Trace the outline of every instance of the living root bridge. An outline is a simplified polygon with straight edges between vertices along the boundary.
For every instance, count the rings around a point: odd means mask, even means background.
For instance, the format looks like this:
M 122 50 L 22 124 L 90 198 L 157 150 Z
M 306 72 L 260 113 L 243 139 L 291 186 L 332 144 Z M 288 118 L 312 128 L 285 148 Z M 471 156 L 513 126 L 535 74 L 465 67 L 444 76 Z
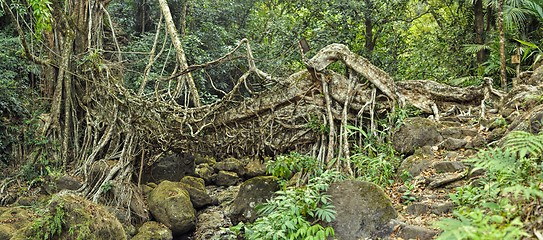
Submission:
M 131 165 L 119 160 L 117 172 L 125 173 L 137 167 L 152 163 L 163 152 L 170 150 L 219 156 L 258 156 L 278 154 L 293 150 L 312 155 L 324 164 L 337 157 L 349 158 L 350 141 L 347 125 L 354 126 L 371 131 L 375 131 L 376 125 L 374 119 L 377 113 L 384 113 L 399 105 L 409 104 L 434 115 L 436 119 L 477 107 L 487 99 L 502 94 L 492 88 L 489 82 L 480 87 L 458 88 L 424 80 L 395 82 L 388 74 L 365 59 L 353 53 L 345 45 L 333 44 L 326 47 L 305 63 L 308 68 L 283 79 L 274 78 L 258 69 L 253 61 L 249 43 L 245 40 L 239 44 L 246 44 L 249 71 L 242 75 L 231 92 L 215 103 L 199 107 L 189 108 L 177 104 L 173 101 L 162 101 L 155 99 L 144 99 L 141 94 L 137 96 L 121 87 L 117 87 L 119 109 L 129 109 L 128 113 L 118 114 L 124 116 L 121 129 L 130 129 L 125 136 L 131 138 L 131 142 L 139 144 L 138 149 L 145 149 L 145 154 L 133 147 L 129 149 L 132 157 Z M 250 74 L 257 75 L 267 85 L 273 85 L 270 89 L 256 93 L 249 97 L 242 97 L 238 89 L 246 85 Z M 336 61 L 342 61 L 351 73 L 348 77 L 326 70 L 327 66 Z M 117 182 L 124 182 L 127 175 L 111 172 L 96 183 L 89 184 L 97 189 L 108 181 L 118 179 Z M 348 161 L 336 161 L 336 167 L 350 171 L 351 167 Z M 94 195 L 95 200 L 101 194 L 99 189 Z M 125 144 L 121 149 L 127 149 Z
M 210 154 L 219 156 L 232 155 L 243 156 L 281 153 L 290 150 L 295 150 L 310 153 L 323 159 L 335 156 L 327 154 L 329 147 L 339 148 L 339 136 L 345 129 L 343 125 L 347 124 L 354 125 L 361 124 L 363 114 L 372 116 L 376 112 L 391 110 L 395 106 L 408 104 L 416 107 L 425 112 L 434 114 L 436 119 L 460 111 L 478 107 L 482 101 L 500 93 L 492 88 L 490 82 L 478 87 L 461 88 L 453 87 L 432 81 L 422 80 L 404 81 L 396 82 L 385 72 L 371 63 L 366 59 L 353 53 L 345 45 L 333 44 L 324 48 L 306 63 L 307 69 L 294 74 L 284 79 L 272 78 L 275 84 L 272 88 L 246 99 L 224 99 L 217 103 L 202 108 L 178 109 L 163 114 L 173 115 L 178 124 L 163 124 L 171 127 L 172 138 L 176 141 L 170 143 L 173 148 L 194 153 Z M 338 60 L 355 73 L 348 77 L 326 70 L 326 67 Z M 333 131 L 329 134 L 319 130 L 315 124 L 327 125 Z M 187 118 L 187 116 L 202 116 L 199 118 Z M 194 129 L 199 129 L 197 134 L 186 134 L 194 133 Z
M 140 219 L 146 219 L 147 214 L 142 209 L 141 193 L 131 180 L 135 170 L 150 164 L 163 153 L 171 150 L 219 156 L 257 156 L 277 154 L 292 150 L 310 154 L 325 163 L 336 157 L 349 158 L 349 142 L 346 125 L 352 125 L 364 129 L 367 124 L 372 131 L 377 127 L 373 120 L 376 114 L 388 111 L 399 105 L 410 104 L 435 115 L 454 106 L 458 109 L 477 106 L 495 91 L 487 85 L 465 89 L 451 87 L 430 81 L 411 81 L 395 82 L 388 74 L 340 44 L 328 45 L 305 63 L 308 68 L 283 79 L 272 77 L 256 67 L 248 41 L 244 40 L 229 55 L 246 45 L 246 57 L 249 69 L 238 81 L 231 92 L 215 103 L 193 108 L 182 106 L 166 96 L 136 94 L 122 86 L 121 82 L 111 77 L 108 71 L 95 71 L 85 84 L 92 86 L 83 95 L 74 97 L 82 108 L 82 115 L 73 115 L 79 124 L 73 126 L 75 140 L 73 170 L 85 178 L 85 185 L 78 191 L 87 198 L 113 206 L 123 206 Z M 239 90 L 249 85 L 249 75 L 256 75 L 269 89 L 252 93 L 251 97 L 244 97 Z M 347 77 L 325 69 L 335 61 L 342 61 L 351 74 Z M 107 184 L 112 187 L 113 196 L 103 193 Z M 337 162 L 339 168 L 350 169 L 350 164 Z M 216 64 L 231 58 L 227 56 L 211 63 Z M 201 67 L 190 67 L 186 69 L 197 69 Z

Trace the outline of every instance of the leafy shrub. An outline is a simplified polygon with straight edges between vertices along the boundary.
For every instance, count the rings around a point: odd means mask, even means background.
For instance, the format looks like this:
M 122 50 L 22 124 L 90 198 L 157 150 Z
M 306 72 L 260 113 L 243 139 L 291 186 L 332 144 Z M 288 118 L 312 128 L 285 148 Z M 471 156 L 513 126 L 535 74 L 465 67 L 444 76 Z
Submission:
M 330 201 L 330 196 L 325 194 L 330 183 L 343 178 L 339 172 L 331 170 L 323 170 L 317 159 L 302 155 L 293 152 L 288 155 L 282 155 L 267 163 L 267 171 L 281 180 L 282 190 L 276 192 L 274 198 L 256 208 L 260 216 L 254 223 L 241 223 L 229 229 L 236 235 L 242 236 L 246 239 L 326 239 L 334 235 L 333 227 L 326 227 L 320 224 L 334 221 L 336 212 Z M 296 172 L 302 176 L 299 180 L 297 186 L 288 186 L 288 181 Z
M 276 177 L 281 181 L 288 181 L 295 173 L 300 172 L 307 177 L 310 175 L 314 175 L 322 172 L 322 167 L 319 166 L 317 159 L 307 156 L 305 156 L 295 152 L 292 152 L 288 155 L 283 155 L 277 156 L 275 160 L 271 160 L 266 163 L 266 169 L 268 173 Z
M 258 218 L 254 223 L 241 223 L 230 229 L 238 235 L 243 231 L 245 239 L 326 239 L 334 235 L 334 231 L 331 226 L 325 227 L 320 223 L 329 223 L 335 219 L 335 211 L 333 206 L 330 201 L 330 196 L 323 194 L 328 188 L 329 184 L 337 179 L 340 179 L 338 172 L 328 170 L 317 176 L 312 177 L 307 185 L 303 187 L 287 187 L 285 190 L 277 191 L 275 197 L 264 204 L 257 207 L 259 213 L 262 217 Z
M 459 219 L 446 219 L 439 222 L 435 225 L 438 227 L 446 231 L 437 238 L 440 239 L 471 239 L 475 240 L 482 239 L 518 239 L 527 235 L 522 229 L 523 225 L 519 218 L 515 218 L 511 220 L 499 215 L 489 215 L 486 211 L 476 208 L 460 213 L 455 211 L 455 216 Z
M 365 181 L 372 182 L 378 185 L 382 186 L 386 186 L 391 184 L 394 182 L 393 179 L 395 175 L 395 168 L 394 164 L 397 159 L 392 156 L 388 156 L 384 154 L 380 154 L 375 157 L 371 157 L 358 153 L 350 157 L 354 167 L 355 173 L 358 178 Z
M 55 236 L 60 236 L 62 232 L 63 225 L 65 224 L 65 215 L 63 203 L 59 203 L 50 210 L 55 212 L 51 214 L 47 214 L 41 218 L 37 219 L 32 226 L 32 231 L 37 234 L 34 237 L 37 239 L 41 239 L 46 240 L 55 238 Z
M 20 47 L 18 38 L 0 31 L 0 45 L 3 45 L 0 49 L 0 79 L 0 162 L 7 163 L 11 162 L 13 145 L 18 142 L 18 135 L 21 129 L 21 120 L 25 118 L 28 114 L 27 105 L 25 96 L 29 90 L 26 86 L 28 83 L 28 78 L 29 74 L 35 74 L 40 73 L 34 65 L 30 64 L 20 56 L 18 51 Z

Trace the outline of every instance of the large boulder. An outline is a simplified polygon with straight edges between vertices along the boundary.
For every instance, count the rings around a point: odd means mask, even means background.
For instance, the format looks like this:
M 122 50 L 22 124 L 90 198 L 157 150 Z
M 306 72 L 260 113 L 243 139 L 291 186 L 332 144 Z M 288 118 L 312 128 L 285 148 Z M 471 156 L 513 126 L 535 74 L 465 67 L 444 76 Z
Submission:
M 216 163 L 213 167 L 218 171 L 224 171 L 235 172 L 238 176 L 242 176 L 246 174 L 245 164 L 241 161 L 235 158 L 228 158 Z
M 215 165 L 216 161 L 216 159 L 214 157 L 197 154 L 195 154 L 194 157 L 194 161 L 196 165 L 203 164 L 207 164 L 211 166 Z
M 520 86 L 513 88 L 502 100 L 499 107 L 499 111 L 503 118 L 505 118 L 508 122 L 512 122 L 519 116 L 524 114 L 534 108 L 540 105 L 540 97 L 543 90 L 543 86 L 520 85 Z
M 159 222 L 167 226 L 172 232 L 174 236 L 186 233 L 193 229 L 195 225 L 195 212 L 188 192 L 185 188 L 183 183 L 178 182 L 162 181 L 157 187 L 153 189 L 149 195 L 148 201 L 149 209 L 153 217 Z
M 346 180 L 331 184 L 327 192 L 331 197 L 332 204 L 335 206 L 336 214 L 336 219 L 329 224 L 335 229 L 335 238 L 345 240 L 372 239 L 387 238 L 393 231 L 395 224 L 394 219 L 398 216 L 389 198 L 380 187 L 372 183 L 355 180 Z
M 416 117 L 414 118 L 410 118 L 405 121 L 398 131 L 394 133 L 392 140 L 394 149 L 400 153 L 405 154 L 411 154 L 418 148 L 425 146 L 434 146 L 443 140 L 438 130 L 437 125 L 434 121 L 424 118 Z
M 20 230 L 11 238 L 12 240 L 33 239 L 42 239 L 47 233 L 51 239 L 79 239 L 102 240 L 118 240 L 127 239 L 125 232 L 121 223 L 110 213 L 102 206 L 75 195 L 54 195 L 49 205 L 49 211 L 41 218 L 37 219 L 29 226 Z
M 175 153 L 170 155 L 155 162 L 152 166 L 147 169 L 145 169 L 142 175 L 142 183 L 153 182 L 159 183 L 164 180 L 173 181 L 177 181 L 181 180 L 184 176 L 191 175 L 195 175 L 195 167 L 194 156 L 186 153 Z
M 81 181 L 69 175 L 64 175 L 57 178 L 49 177 L 48 176 L 47 182 L 48 183 L 44 185 L 44 189 L 47 193 L 52 194 L 57 193 L 61 190 L 67 189 L 68 190 L 75 190 L 79 189 L 82 185 Z
M 443 141 L 442 147 L 446 150 L 454 151 L 464 147 L 467 145 L 468 141 L 464 139 L 450 138 L 448 138 Z
M 257 217 L 257 213 L 255 209 L 256 205 L 264 202 L 272 197 L 275 192 L 280 189 L 276 178 L 271 176 L 262 176 L 260 177 L 255 177 L 248 180 L 241 184 L 240 189 L 237 196 L 227 211 L 232 223 L 236 224 L 240 222 L 253 222 Z
M 138 234 L 134 236 L 131 240 L 172 240 L 173 238 L 171 230 L 170 230 L 163 224 L 153 221 L 148 221 L 150 222 L 145 222 L 138 230 Z
M 197 166 L 195 170 L 196 176 L 200 177 L 200 178 L 204 179 L 205 183 L 209 184 L 213 182 L 214 173 L 214 169 L 206 163 L 202 163 Z
M 265 164 L 258 159 L 250 159 L 249 161 L 248 159 L 248 164 L 245 166 L 246 170 L 245 177 L 250 178 L 260 176 L 264 176 L 266 173 L 266 168 Z
M 476 129 L 469 129 L 458 127 L 447 127 L 440 130 L 440 132 L 441 136 L 445 139 L 450 138 L 454 138 L 459 139 L 467 137 L 465 136 L 473 137 L 477 135 L 478 133 Z
M 531 76 L 530 76 L 529 80 L 524 83 L 524 84 L 533 85 L 541 85 L 543 82 L 543 65 L 541 65 L 541 61 L 538 62 L 538 67 L 535 68 L 535 70 Z
M 190 196 L 190 199 L 194 207 L 198 209 L 211 204 L 213 201 L 207 192 L 204 181 L 203 179 L 190 176 L 186 176 L 179 182 L 183 183 L 184 187 L 188 192 Z
M 424 227 L 409 225 L 403 224 L 399 224 L 398 227 L 398 231 L 395 235 L 395 237 L 399 237 L 401 239 L 410 239 L 425 240 L 429 240 L 434 239 L 434 237 L 439 232 Z
M 213 179 L 214 179 L 215 184 L 219 186 L 231 186 L 235 185 L 241 180 L 237 173 L 228 171 L 226 171 L 221 170 L 218 174 L 214 175 Z

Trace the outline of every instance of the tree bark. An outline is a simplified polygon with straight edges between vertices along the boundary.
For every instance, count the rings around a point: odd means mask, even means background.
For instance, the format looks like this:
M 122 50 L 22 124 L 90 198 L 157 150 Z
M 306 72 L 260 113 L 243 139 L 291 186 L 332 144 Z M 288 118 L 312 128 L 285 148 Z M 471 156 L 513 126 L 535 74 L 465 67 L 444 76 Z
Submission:
M 166 0 L 159 0 L 160 7 L 165 20 L 166 27 L 176 51 L 178 64 L 179 64 L 181 72 L 187 69 L 188 65 L 183 47 L 174 24 L 170 10 Z M 193 104 L 197 107 L 201 106 L 199 94 L 191 74 L 190 71 L 188 74 L 182 75 L 178 78 L 179 84 L 184 85 L 182 84 L 187 83 Z
M 505 44 L 505 38 L 503 14 L 503 8 L 504 0 L 498 0 L 498 21 L 497 26 L 498 24 L 499 38 L 499 42 L 500 64 L 500 71 L 501 85 L 504 91 L 507 91 L 507 82 L 506 65 Z
M 365 0 L 366 6 L 366 7 L 364 11 L 364 15 L 365 21 L 364 20 L 365 28 L 365 48 L 370 56 L 375 47 L 375 43 L 373 33 L 373 15 L 372 17 L 373 4 L 372 0 Z
M 186 0 L 182 1 L 181 11 L 179 19 L 179 29 L 181 36 L 185 36 L 186 35 L 187 25 L 186 20 L 187 22 L 187 14 L 189 2 L 189 0 Z
M 484 44 L 483 33 L 484 35 L 484 19 L 483 4 L 483 0 L 476 0 L 474 4 L 474 19 L 475 35 L 476 33 L 475 39 L 475 43 L 480 45 Z M 485 52 L 484 48 L 477 53 L 477 63 L 480 64 L 484 62 L 486 59 Z

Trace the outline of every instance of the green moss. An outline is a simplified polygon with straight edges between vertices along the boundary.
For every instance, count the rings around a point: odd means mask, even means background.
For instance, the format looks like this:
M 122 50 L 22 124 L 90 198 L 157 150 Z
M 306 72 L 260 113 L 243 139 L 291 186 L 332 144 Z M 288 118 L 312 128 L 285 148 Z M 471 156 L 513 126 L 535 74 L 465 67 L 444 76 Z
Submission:
M 18 231 L 12 239 L 75 239 L 104 240 L 109 239 L 113 240 L 126 239 L 126 235 L 120 222 L 112 215 L 101 206 L 93 203 L 83 198 L 75 196 L 62 196 L 54 195 L 46 211 L 43 216 L 35 220 L 28 226 Z

